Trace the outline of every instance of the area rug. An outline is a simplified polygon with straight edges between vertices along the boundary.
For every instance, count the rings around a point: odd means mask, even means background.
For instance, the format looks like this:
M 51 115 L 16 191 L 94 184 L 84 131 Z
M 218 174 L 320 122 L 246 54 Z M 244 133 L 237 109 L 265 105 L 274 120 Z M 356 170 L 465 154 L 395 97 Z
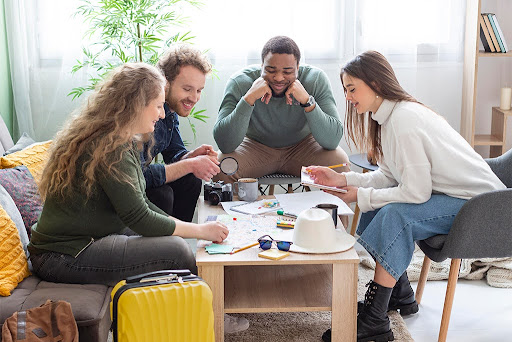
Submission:
M 324 331 L 330 327 L 331 316 L 330 312 L 303 312 L 298 313 L 269 313 L 247 314 L 232 314 L 233 316 L 244 317 L 250 321 L 250 325 L 249 329 L 243 332 L 230 334 L 225 334 L 225 341 L 228 342 L 250 341 L 267 342 L 295 341 L 299 342 L 322 341 L 321 336 Z M 405 342 L 414 341 L 411 336 L 402 317 L 395 311 L 390 311 L 389 315 L 391 323 L 391 327 L 396 341 Z M 369 267 L 364 263 L 360 263 L 358 271 L 358 300 L 363 300 L 366 289 L 366 284 L 373 278 L 374 270 Z M 360 255 L 363 260 L 365 256 Z

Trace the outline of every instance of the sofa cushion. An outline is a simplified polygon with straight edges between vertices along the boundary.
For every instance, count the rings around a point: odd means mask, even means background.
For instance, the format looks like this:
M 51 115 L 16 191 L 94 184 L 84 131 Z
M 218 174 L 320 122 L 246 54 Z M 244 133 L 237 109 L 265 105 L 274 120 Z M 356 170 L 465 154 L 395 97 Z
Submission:
M 15 203 L 12 198 L 2 185 L 0 183 L 0 206 L 5 210 L 16 226 L 19 233 L 21 242 L 24 250 L 27 255 L 27 245 L 29 241 L 28 235 L 22 218 L 20 213 Z
M 12 292 L 10 296 L 6 297 L 0 297 L 0 325 L 9 317 L 15 312 L 22 310 L 23 304 L 30 293 L 35 290 L 40 280 L 37 276 L 32 275 L 22 281 Z
M 41 177 L 44 167 L 49 156 L 48 150 L 51 144 L 51 140 L 46 142 L 38 143 L 29 146 L 21 151 L 15 152 L 5 156 L 2 156 L 0 160 L 0 168 L 11 168 L 17 166 L 24 165 L 28 168 L 37 184 Z
M 71 284 L 53 283 L 41 281 L 36 288 L 26 299 L 22 309 L 26 309 L 40 305 L 48 299 L 57 300 L 64 300 L 71 303 L 77 325 L 82 326 L 93 325 L 103 318 L 101 313 L 106 300 L 109 304 L 109 298 L 105 297 L 110 293 L 110 289 L 107 285 L 91 284 Z
M 8 149 L 2 154 L 5 155 L 20 151 L 31 145 L 35 143 L 35 142 L 27 133 L 23 133 L 22 135 L 16 143 L 15 145 Z
M 16 286 L 24 279 L 30 275 L 27 258 L 22 246 L 17 228 L 4 209 L 0 207 L 0 296 L 9 296 Z
M 42 210 L 42 203 L 37 186 L 31 174 L 26 166 L 19 166 L 7 169 L 0 169 L 0 183 L 6 190 L 14 201 L 22 217 L 28 235 L 30 238 L 30 230 L 33 224 L 36 223 Z
M 61 284 L 42 281 L 37 276 L 32 275 L 19 284 L 10 297 L 0 297 L 0 325 L 16 311 L 24 310 L 41 305 L 48 299 L 57 300 L 64 300 L 70 303 L 79 329 L 80 342 L 97 341 L 106 341 L 110 324 L 109 307 L 111 288 L 104 285 L 86 284 L 88 285 L 72 284 Z

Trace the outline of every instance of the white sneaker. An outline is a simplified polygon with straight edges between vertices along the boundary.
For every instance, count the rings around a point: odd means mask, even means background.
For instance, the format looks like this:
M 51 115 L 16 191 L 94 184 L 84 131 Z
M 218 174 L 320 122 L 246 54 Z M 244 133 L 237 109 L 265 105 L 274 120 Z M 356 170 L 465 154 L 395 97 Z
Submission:
M 224 332 L 228 334 L 230 333 L 234 333 L 244 331 L 248 329 L 249 327 L 249 321 L 246 319 L 242 317 L 231 316 L 225 313 L 224 318 Z

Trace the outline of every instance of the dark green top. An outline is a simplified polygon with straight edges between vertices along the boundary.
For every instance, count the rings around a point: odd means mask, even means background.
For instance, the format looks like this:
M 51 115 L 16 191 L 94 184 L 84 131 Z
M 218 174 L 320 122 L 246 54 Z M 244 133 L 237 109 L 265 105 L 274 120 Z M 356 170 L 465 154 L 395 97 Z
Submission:
M 245 136 L 262 144 L 274 148 L 280 148 L 295 145 L 311 134 L 324 149 L 333 150 L 337 148 L 343 134 L 343 125 L 337 112 L 336 104 L 327 75 L 321 70 L 315 67 L 307 65 L 299 66 L 297 78 L 308 93 L 314 97 L 317 104 L 313 110 L 307 114 L 302 106 L 286 104 L 286 97 L 271 97 L 268 105 L 258 100 L 251 106 L 245 101 L 244 96 L 252 86 L 253 82 L 261 76 L 261 65 L 255 65 L 246 68 L 232 76 L 227 82 L 224 96 L 213 131 L 215 140 L 220 150 L 224 153 L 231 153 L 241 144 Z
M 164 212 L 149 201 L 145 193 L 145 182 L 140 165 L 139 154 L 134 148 L 125 152 L 120 162 L 116 166 L 133 180 L 132 184 L 117 181 L 108 174 L 101 174 L 98 179 L 98 183 L 93 187 L 93 195 L 87 200 L 84 191 L 76 191 L 70 199 L 62 200 L 60 196 L 52 195 L 47 196 L 40 219 L 32 228 L 32 233 L 29 248 L 32 252 L 51 251 L 76 256 L 94 240 L 113 234 L 118 233 L 126 227 L 143 236 L 157 236 L 172 235 L 175 228 L 175 222 Z M 79 188 L 82 178 L 81 166 L 88 158 L 80 158 L 78 164 L 75 188 Z

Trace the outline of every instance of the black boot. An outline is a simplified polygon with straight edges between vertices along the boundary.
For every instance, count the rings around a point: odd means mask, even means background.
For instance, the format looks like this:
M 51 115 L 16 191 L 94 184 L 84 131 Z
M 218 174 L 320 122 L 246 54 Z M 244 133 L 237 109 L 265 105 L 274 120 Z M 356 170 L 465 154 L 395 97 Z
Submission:
M 407 272 L 404 272 L 395 285 L 392 292 L 388 307 L 388 311 L 393 310 L 399 311 L 402 316 L 406 316 L 408 315 L 417 313 L 419 309 L 417 302 L 415 301 L 414 292 L 412 288 L 408 279 Z M 358 303 L 358 313 L 362 311 L 363 303 L 362 301 Z
M 390 327 L 390 322 L 387 313 L 387 309 L 392 291 L 393 289 L 382 286 L 372 281 L 370 281 L 363 304 L 362 309 L 358 314 L 357 321 L 357 342 L 369 342 L 367 341 L 384 342 L 393 341 L 394 337 Z M 331 342 L 331 331 L 329 328 L 322 336 L 322 340 L 326 342 Z
M 414 292 L 408 279 L 407 272 L 404 272 L 395 285 L 392 292 L 388 307 L 388 310 L 398 310 L 401 315 L 404 316 L 417 313 L 419 309 L 418 305 L 415 299 Z

